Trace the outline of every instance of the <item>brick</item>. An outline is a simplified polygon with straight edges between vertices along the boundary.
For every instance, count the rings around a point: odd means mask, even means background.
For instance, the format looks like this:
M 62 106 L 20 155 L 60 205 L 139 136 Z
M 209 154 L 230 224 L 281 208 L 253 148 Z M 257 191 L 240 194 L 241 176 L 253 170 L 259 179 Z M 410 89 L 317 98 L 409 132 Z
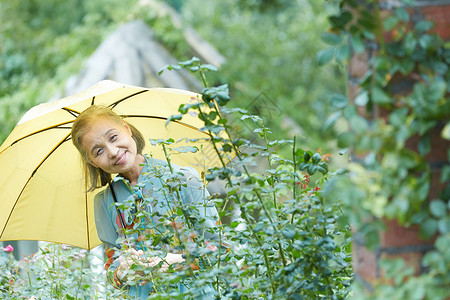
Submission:
M 430 136 L 430 146 L 431 150 L 425 157 L 428 162 L 432 163 L 443 164 L 448 161 L 447 153 L 447 149 L 450 149 L 450 141 L 446 140 L 441 137 L 441 132 L 444 126 L 443 122 L 442 124 L 439 124 L 429 132 Z M 418 152 L 418 147 L 420 139 L 417 134 L 409 139 L 406 143 L 405 147 L 411 150 Z
M 450 39 L 450 4 L 441 4 L 443 5 L 425 6 L 419 9 L 424 18 L 435 23 L 435 26 L 432 31 L 436 33 L 446 40 Z
M 422 270 L 422 266 L 421 261 L 423 257 L 423 253 L 419 252 L 406 252 L 402 253 L 392 254 L 387 254 L 385 253 L 381 254 L 380 259 L 392 259 L 392 260 L 400 258 L 403 259 L 407 267 L 413 267 L 414 269 L 414 274 L 415 276 L 420 275 Z M 384 278 L 383 270 L 384 269 L 380 269 L 380 276 Z
M 377 266 L 377 257 L 375 253 L 368 250 L 365 246 L 353 245 L 353 266 L 354 272 L 367 282 L 374 283 L 378 277 Z
M 386 230 L 380 233 L 380 244 L 375 252 L 368 251 L 357 238 L 357 233 L 354 232 L 355 241 L 353 245 L 353 266 L 356 276 L 369 285 L 384 281 L 393 284 L 391 281 L 387 281 L 379 268 L 379 258 L 386 259 L 395 259 L 400 258 L 404 260 L 406 265 L 414 267 L 414 275 L 418 275 L 423 271 L 421 262 L 424 254 L 431 249 L 436 237 L 430 240 L 424 240 L 419 237 L 419 226 L 406 227 L 399 225 L 397 220 L 385 220 Z M 448 161 L 447 152 L 450 147 L 450 141 L 442 139 L 440 135 L 443 123 L 430 131 L 430 152 L 424 157 L 430 165 L 431 175 L 430 192 L 427 199 L 431 200 L 438 197 L 438 190 L 442 190 L 444 184 L 440 182 L 441 167 Z M 412 20 L 407 26 L 412 29 L 414 23 L 424 19 L 435 22 L 433 31 L 446 40 L 450 40 L 450 4 L 439 4 L 441 5 L 418 6 L 407 9 L 410 14 Z M 354 100 L 358 92 L 357 79 L 361 78 L 367 71 L 367 63 L 371 53 L 365 52 L 361 54 L 353 54 L 348 67 L 349 83 L 347 87 L 347 93 L 350 100 Z M 395 74 L 387 88 L 396 99 L 409 94 L 413 85 L 418 79 L 414 78 L 414 74 L 406 78 L 399 74 Z M 370 117 L 363 107 L 358 109 L 361 116 L 370 119 L 382 119 L 386 122 L 392 110 L 379 107 L 375 107 Z M 417 135 L 410 138 L 406 143 L 405 148 L 418 152 L 419 137 Z M 389 32 L 382 32 L 385 42 L 393 41 L 397 31 L 393 30 Z M 380 10 L 382 20 L 391 15 L 393 10 Z M 379 4 L 385 2 L 388 0 L 380 0 Z
M 406 26 L 410 29 L 413 29 L 413 24 L 421 20 L 427 20 L 431 21 L 435 24 L 431 32 L 435 33 L 442 37 L 445 41 L 450 39 L 450 4 L 441 4 L 439 5 L 433 5 L 417 7 L 409 8 L 406 9 L 411 17 L 411 22 Z M 383 31 L 383 38 L 385 42 L 393 41 L 395 36 L 397 33 L 395 29 L 389 32 Z M 392 10 L 383 10 L 383 8 L 380 12 L 380 16 L 383 21 L 392 14 Z
M 400 226 L 396 220 L 384 220 L 386 225 L 386 231 L 381 233 L 380 234 L 380 246 L 384 248 L 391 247 L 403 247 L 408 246 L 429 245 L 434 243 L 434 239 L 428 240 L 424 240 L 420 238 L 418 234 L 419 230 L 419 226 L 414 226 L 406 227 Z

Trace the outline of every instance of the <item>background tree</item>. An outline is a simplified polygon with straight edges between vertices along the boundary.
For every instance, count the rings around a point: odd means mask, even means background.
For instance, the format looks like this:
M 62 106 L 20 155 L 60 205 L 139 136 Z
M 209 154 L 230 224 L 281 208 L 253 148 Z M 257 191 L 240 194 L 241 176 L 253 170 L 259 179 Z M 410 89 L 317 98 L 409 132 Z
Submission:
M 296 133 L 300 135 L 300 142 L 312 148 L 327 148 L 327 141 L 330 137 L 329 133 L 319 130 L 325 127 L 323 121 L 333 108 L 329 101 L 332 94 L 345 91 L 346 72 L 338 66 L 318 67 L 322 63 L 316 60 L 317 53 L 325 46 L 320 37 L 327 25 L 327 12 L 333 11 L 331 5 L 321 1 L 238 1 L 234 0 L 218 1 L 214 0 L 203 6 L 199 0 L 192 0 L 185 3 L 182 10 L 185 20 L 193 25 L 207 40 L 211 41 L 228 60 L 221 68 L 220 77 L 216 80 L 229 82 L 235 105 L 248 108 L 252 112 L 263 116 L 269 127 L 278 135 L 295 132 L 293 128 L 298 127 L 301 131 Z

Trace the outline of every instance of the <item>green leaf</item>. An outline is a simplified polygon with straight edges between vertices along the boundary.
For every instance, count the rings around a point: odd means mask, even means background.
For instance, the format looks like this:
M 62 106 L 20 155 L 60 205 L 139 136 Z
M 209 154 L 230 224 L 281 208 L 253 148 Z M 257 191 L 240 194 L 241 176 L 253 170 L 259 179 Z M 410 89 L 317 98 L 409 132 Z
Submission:
M 320 162 L 321 160 L 321 155 L 319 153 L 315 153 L 312 157 L 312 163 L 316 164 Z
M 267 226 L 264 231 L 266 234 L 272 236 L 275 232 L 275 231 L 273 226 Z
M 337 108 L 343 108 L 347 106 L 348 102 L 348 98 L 345 96 L 341 94 L 335 94 L 331 97 L 331 101 L 334 107 L 335 106 Z
M 368 129 L 368 124 L 367 120 L 362 117 L 358 115 L 354 115 L 349 121 L 351 127 L 353 131 L 359 134 L 364 134 Z
M 431 144 L 430 135 L 425 135 L 420 138 L 418 146 L 419 153 L 423 156 L 429 153 L 431 149 Z
M 211 64 L 202 64 L 200 67 L 201 69 L 211 71 L 218 71 L 217 67 Z
M 405 50 L 405 51 L 407 54 L 411 54 L 414 50 L 417 44 L 417 40 L 412 32 L 408 32 L 405 37 L 403 43 Z
M 450 140 L 450 120 L 444 127 L 442 131 L 441 132 L 441 137 L 447 140 Z
M 372 98 L 372 99 L 374 103 L 383 105 L 384 104 L 389 104 L 391 101 L 390 97 L 380 88 L 376 86 L 373 86 L 371 90 Z
M 430 21 L 425 20 L 421 20 L 415 24 L 415 30 L 420 33 L 422 33 L 431 29 L 434 27 L 434 23 Z
M 217 116 L 217 113 L 215 111 L 211 111 L 213 112 L 210 112 L 209 117 L 210 120 L 215 120 Z
M 331 61 L 334 56 L 335 49 L 331 47 L 326 49 L 325 49 L 318 52 L 317 57 L 317 61 L 320 67 L 326 64 Z
M 308 165 L 308 166 L 307 170 L 310 175 L 314 175 L 316 173 L 317 169 L 317 165 L 312 164 Z
M 336 47 L 335 58 L 338 63 L 346 62 L 350 55 L 350 50 L 348 45 L 346 44 L 342 44 Z
M 234 229 L 235 228 L 241 223 L 238 221 L 233 221 L 232 223 L 231 221 L 230 227 Z
M 347 148 L 345 148 L 339 151 L 339 155 L 342 155 L 346 153 L 349 149 Z
M 328 173 L 328 168 L 327 164 L 323 163 L 321 163 L 317 166 L 317 170 L 324 175 Z
M 402 7 L 398 7 L 395 9 L 395 13 L 396 15 L 399 19 L 400 20 L 407 22 L 409 21 L 409 13 Z
M 384 20 L 383 25 L 385 30 L 388 31 L 392 30 L 397 24 L 399 19 L 394 16 L 390 16 Z
M 441 218 L 446 216 L 447 212 L 447 205 L 441 200 L 437 199 L 430 202 L 429 208 L 432 215 L 438 218 Z
M 295 227 L 291 228 L 285 227 L 281 232 L 283 236 L 284 236 L 289 239 L 293 239 L 296 235 L 296 232 Z
M 440 233 L 444 235 L 450 232 L 450 219 L 448 218 L 444 219 L 442 219 L 438 221 L 438 229 Z
M 432 36 L 427 34 L 423 34 L 419 39 L 419 43 L 420 45 L 423 49 L 427 49 L 431 47 L 433 40 Z
M 445 75 L 448 70 L 448 66 L 447 64 L 443 62 L 436 61 L 432 63 L 432 68 L 439 74 L 443 76 Z
M 183 67 L 187 67 L 191 66 L 195 63 L 199 62 L 200 60 L 200 59 L 196 57 L 193 57 L 189 60 L 183 61 L 178 63 L 179 65 Z
M 352 18 L 352 14 L 351 13 L 347 11 L 343 11 L 340 15 L 333 15 L 329 17 L 330 22 L 334 27 L 339 29 L 343 29 Z
M 341 111 L 337 111 L 330 115 L 324 123 L 323 126 L 323 130 L 327 130 L 332 126 L 335 124 L 335 123 L 342 115 Z
M 415 63 L 414 61 L 408 58 L 403 58 L 405 59 L 401 59 L 398 66 L 402 74 L 406 75 L 408 74 L 414 69 Z
M 256 123 L 261 122 L 263 121 L 261 117 L 254 115 L 244 115 L 239 119 L 244 120 L 249 119 Z
M 333 46 L 340 44 L 342 41 L 342 37 L 339 35 L 334 33 L 326 32 L 322 32 L 320 36 L 323 41 L 327 44 Z
M 177 214 L 178 216 L 182 216 L 183 215 L 183 211 L 179 206 L 177 209 Z
M 174 150 L 175 150 L 181 153 L 186 153 L 190 152 L 191 153 L 195 153 L 199 150 L 198 147 L 188 146 L 181 146 L 183 147 L 178 147 L 171 149 Z
M 351 40 L 351 44 L 353 48 L 353 49 L 356 53 L 360 53 L 364 52 L 365 48 L 364 42 L 363 41 L 359 36 L 353 35 L 352 35 L 350 39 Z
M 303 157 L 305 162 L 308 162 L 310 160 L 311 156 L 311 152 L 309 150 L 308 152 L 304 152 Z
M 171 115 L 170 117 L 168 117 L 166 122 L 165 125 L 166 126 L 172 121 L 174 121 L 181 120 L 183 116 L 183 114 L 179 114 L 175 115 Z
M 426 239 L 430 239 L 436 232 L 437 228 L 438 225 L 436 220 L 430 218 L 421 224 L 419 231 L 419 234 Z
M 450 180 L 450 165 L 446 165 L 442 167 L 440 182 L 442 183 L 449 182 Z M 449 203 L 449 210 L 450 208 L 450 200 Z
M 356 105 L 361 106 L 366 106 L 369 100 L 368 92 L 365 90 L 358 94 L 354 101 Z
M 447 91 L 447 85 L 444 80 L 435 80 L 431 85 L 428 91 L 427 95 L 431 101 L 436 102 L 444 97 Z
M 254 226 L 253 231 L 258 232 L 265 228 L 265 224 L 262 223 L 258 223 Z
M 224 152 L 231 152 L 232 150 L 232 146 L 229 144 L 224 144 L 222 148 Z

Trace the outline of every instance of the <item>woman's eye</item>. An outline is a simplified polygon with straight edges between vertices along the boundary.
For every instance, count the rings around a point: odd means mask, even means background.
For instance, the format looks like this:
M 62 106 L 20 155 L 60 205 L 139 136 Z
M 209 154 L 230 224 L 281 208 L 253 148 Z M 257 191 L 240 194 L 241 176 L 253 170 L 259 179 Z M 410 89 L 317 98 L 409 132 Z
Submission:
M 115 141 L 117 139 L 117 135 L 112 135 L 110 138 L 111 141 Z
M 96 156 L 98 156 L 102 154 L 103 152 L 103 148 L 102 150 L 101 148 L 96 151 Z

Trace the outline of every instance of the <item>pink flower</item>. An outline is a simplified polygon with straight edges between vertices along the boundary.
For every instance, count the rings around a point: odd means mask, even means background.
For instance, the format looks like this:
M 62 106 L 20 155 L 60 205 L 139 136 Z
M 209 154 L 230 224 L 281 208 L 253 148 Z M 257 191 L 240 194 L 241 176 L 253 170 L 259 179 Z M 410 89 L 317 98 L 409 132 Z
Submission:
M 215 251 L 219 249 L 214 245 L 209 245 L 208 247 L 209 242 L 207 241 L 204 243 L 206 244 L 208 249 L 212 251 Z
M 14 250 L 13 246 L 9 245 L 5 247 L 4 247 L 3 251 L 6 252 L 10 252 L 14 251 Z

